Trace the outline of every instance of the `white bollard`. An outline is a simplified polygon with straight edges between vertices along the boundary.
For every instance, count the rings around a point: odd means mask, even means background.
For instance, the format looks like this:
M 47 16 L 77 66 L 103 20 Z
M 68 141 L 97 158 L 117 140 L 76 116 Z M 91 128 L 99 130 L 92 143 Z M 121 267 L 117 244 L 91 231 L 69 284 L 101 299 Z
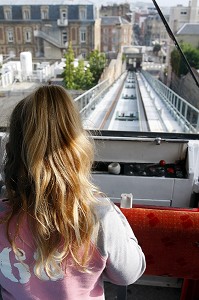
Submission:
M 128 194 L 121 194 L 121 202 L 120 207 L 123 208 L 132 208 L 133 201 L 133 197 L 132 193 Z

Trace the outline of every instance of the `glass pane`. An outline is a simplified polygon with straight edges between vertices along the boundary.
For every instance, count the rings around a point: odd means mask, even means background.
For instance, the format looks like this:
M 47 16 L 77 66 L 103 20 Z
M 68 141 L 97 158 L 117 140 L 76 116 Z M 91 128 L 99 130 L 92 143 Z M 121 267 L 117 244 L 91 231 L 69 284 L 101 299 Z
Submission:
M 0 33 L 1 75 L 0 88 L 5 97 L 17 95 L 16 102 L 24 96 L 24 89 L 28 93 L 31 89 L 27 88 L 31 81 L 34 86 L 46 82 L 50 79 L 66 87 L 72 95 L 80 108 L 86 128 L 133 132 L 150 131 L 171 133 L 176 132 L 197 134 L 199 106 L 198 101 L 198 83 L 199 55 L 198 44 L 199 10 L 197 1 L 179 0 L 167 1 L 159 0 L 146 3 L 127 2 L 108 5 L 103 0 L 100 7 L 96 0 L 89 4 L 85 0 L 75 8 L 72 4 L 62 5 L 61 1 L 56 4 L 44 1 L 33 5 L 31 0 L 27 0 L 26 7 L 23 2 L 13 2 L 8 6 L 6 0 L 2 0 L 0 7 L 1 11 L 0 16 L 1 29 Z M 74 84 L 76 91 L 72 90 L 62 78 L 62 74 L 65 69 L 67 56 L 69 52 L 70 40 L 74 58 L 70 72 L 74 74 L 80 60 L 84 60 L 84 80 L 79 80 Z M 25 59 L 24 66 L 20 69 L 20 52 L 30 52 L 32 57 L 31 61 Z M 87 92 L 86 101 L 78 95 Z M 16 81 L 23 86 L 16 91 Z M 1 120 L 10 112 L 3 111 Z M 60 21 L 60 13 L 63 18 L 67 18 L 64 23 Z M 0 125 L 6 128 L 6 122 L 2 121 Z M 169 27 L 174 36 L 168 33 Z

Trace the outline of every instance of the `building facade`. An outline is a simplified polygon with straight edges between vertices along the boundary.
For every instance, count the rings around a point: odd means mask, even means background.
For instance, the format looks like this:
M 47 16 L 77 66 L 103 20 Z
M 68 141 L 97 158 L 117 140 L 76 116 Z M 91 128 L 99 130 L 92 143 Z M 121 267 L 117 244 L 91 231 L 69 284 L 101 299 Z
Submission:
M 101 51 L 102 51 L 111 55 L 115 53 L 116 54 L 122 51 L 123 46 L 128 46 L 132 44 L 132 24 L 125 19 L 121 17 L 113 16 L 108 16 L 106 17 L 101 17 Z
M 186 23 L 199 23 L 199 9 L 198 5 L 197 0 L 192 0 L 189 2 L 189 6 L 185 7 L 181 5 L 177 5 L 176 7 L 171 7 L 170 13 L 169 22 L 170 27 L 174 34 Z
M 158 13 L 149 16 L 144 20 L 142 29 L 143 35 L 143 44 L 147 46 L 152 46 L 156 44 L 158 44 L 162 45 L 166 43 L 168 39 L 168 34 L 162 21 Z M 165 14 L 165 18 L 167 21 L 168 23 L 169 16 Z
M 130 8 L 130 4 L 126 3 L 122 4 L 104 5 L 101 6 L 100 11 L 100 15 L 101 17 L 106 16 L 114 16 L 127 17 L 131 11 Z
M 177 39 L 179 43 L 186 43 L 190 44 L 194 47 L 198 49 L 199 49 L 199 23 L 187 23 L 189 24 L 184 24 L 181 29 L 177 32 Z
M 81 4 L 63 4 L 65 1 L 56 1 L 56 5 L 52 0 L 47 1 L 41 0 L 39 5 L 35 4 L 30 0 L 25 1 L 15 0 L 16 3 L 11 5 L 1 4 L 5 1 L 2 0 L 0 4 L 0 53 L 14 56 L 18 58 L 21 52 L 26 51 L 31 51 L 33 58 L 58 59 L 62 58 L 64 53 L 68 47 L 68 43 L 71 42 L 76 57 L 81 56 L 86 57 L 88 53 L 94 49 L 100 49 L 100 20 L 97 15 L 95 5 Z

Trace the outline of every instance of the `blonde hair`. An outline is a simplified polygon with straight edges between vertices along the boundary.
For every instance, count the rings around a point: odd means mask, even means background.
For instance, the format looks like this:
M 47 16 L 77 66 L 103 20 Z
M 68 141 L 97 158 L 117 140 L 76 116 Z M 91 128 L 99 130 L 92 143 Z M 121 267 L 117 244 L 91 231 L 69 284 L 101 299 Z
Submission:
M 93 205 L 96 200 L 93 193 L 98 189 L 91 183 L 91 169 L 93 161 L 93 146 L 87 133 L 83 128 L 80 115 L 72 99 L 62 87 L 53 85 L 40 87 L 34 92 L 18 103 L 11 116 L 9 139 L 6 162 L 4 167 L 6 188 L 8 193 L 8 198 L 12 209 L 7 221 L 7 233 L 12 246 L 16 251 L 16 238 L 20 230 L 20 225 L 12 239 L 9 235 L 9 225 L 13 216 L 17 215 L 19 223 L 26 215 L 31 226 L 38 257 L 36 267 L 36 273 L 39 278 L 42 265 L 48 276 L 53 278 L 54 274 L 62 271 L 62 264 L 67 256 L 72 255 L 74 262 L 80 269 L 85 270 L 90 257 L 91 236 L 95 227 L 98 223 L 93 210 Z M 83 252 L 79 253 L 83 246 Z

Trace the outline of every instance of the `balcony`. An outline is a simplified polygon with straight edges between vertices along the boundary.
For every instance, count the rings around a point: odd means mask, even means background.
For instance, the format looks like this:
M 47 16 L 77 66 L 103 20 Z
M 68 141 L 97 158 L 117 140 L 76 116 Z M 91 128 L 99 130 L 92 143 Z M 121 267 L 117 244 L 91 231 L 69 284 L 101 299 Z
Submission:
M 68 19 L 57 19 L 57 25 L 60 26 L 68 26 Z

